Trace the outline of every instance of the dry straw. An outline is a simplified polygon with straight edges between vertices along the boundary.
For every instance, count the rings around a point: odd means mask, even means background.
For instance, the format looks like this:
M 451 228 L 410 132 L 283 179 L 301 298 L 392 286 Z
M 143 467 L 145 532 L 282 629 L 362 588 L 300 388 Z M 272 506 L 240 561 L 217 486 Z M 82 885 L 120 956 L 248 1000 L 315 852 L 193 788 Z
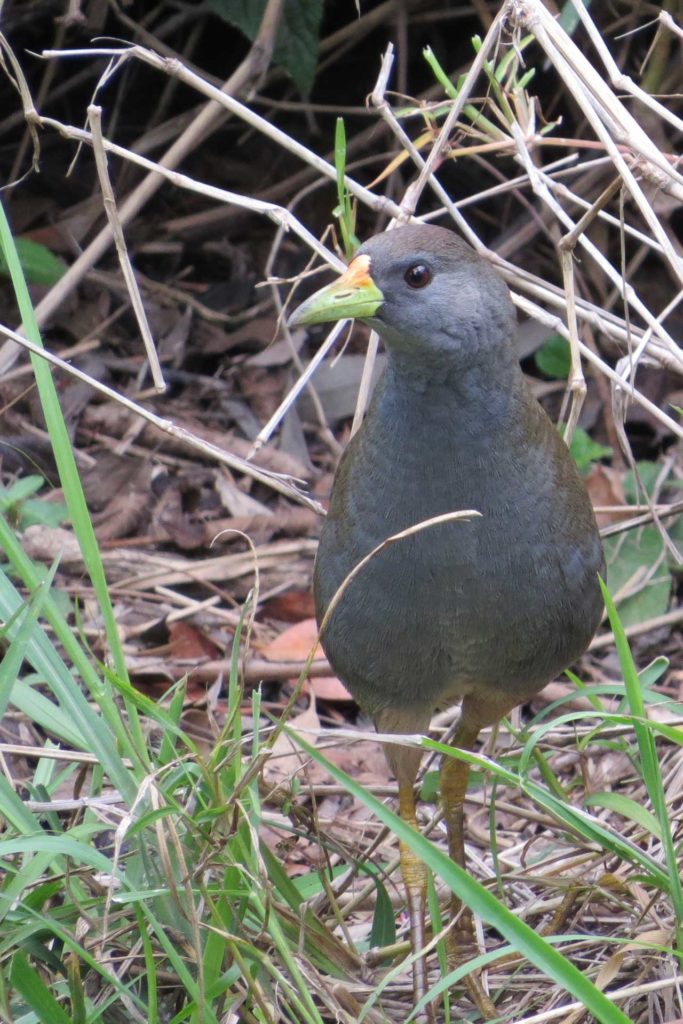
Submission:
M 620 72 L 583 4 L 575 7 L 595 49 L 589 56 L 582 52 L 540 0 L 502 4 L 429 151 L 424 156 L 409 138 L 386 93 L 394 62 L 391 47 L 386 52 L 371 102 L 415 167 L 417 176 L 398 204 L 347 178 L 346 183 L 356 202 L 403 222 L 419 215 L 420 199 L 427 188 L 436 195 L 448 220 L 480 251 L 486 250 L 463 210 L 477 204 L 477 194 L 460 203 L 453 202 L 438 178 L 439 162 L 452 151 L 463 110 L 486 82 L 482 71 L 531 32 L 590 129 L 589 139 L 558 140 L 537 130 L 535 105 L 522 90 L 508 109 L 508 132 L 486 148 L 514 154 L 522 172 L 513 183 L 518 190 L 531 189 L 537 200 L 545 232 L 558 241 L 564 288 L 516 266 L 512 260 L 488 253 L 512 288 L 514 301 L 522 312 L 569 339 L 572 349 L 570 432 L 576 423 L 585 391 L 579 355 L 611 381 L 618 416 L 633 400 L 677 437 L 683 437 L 681 425 L 641 393 L 637 384 L 639 368 L 645 364 L 683 371 L 683 356 L 666 323 L 683 296 L 683 262 L 674 247 L 666 218 L 672 207 L 683 200 L 683 178 L 676 159 L 653 140 L 666 138 L 666 131 L 645 131 L 644 123 L 681 130 L 683 123 L 667 107 Z M 209 199 L 240 206 L 273 220 L 282 230 L 295 233 L 310 250 L 338 271 L 341 261 L 286 208 L 220 189 L 175 171 L 166 158 L 157 163 L 103 138 L 96 117 L 89 118 L 97 130 L 89 132 L 42 116 L 34 109 L 27 89 L 22 91 L 28 121 L 94 148 L 103 185 L 109 223 L 37 307 L 38 319 L 44 321 L 68 296 L 114 240 L 142 328 L 145 322 L 129 266 L 122 229 L 137 210 L 128 198 L 118 211 L 105 176 L 107 152 L 141 166 L 159 181 L 201 193 Z M 313 167 L 323 177 L 334 181 L 336 172 L 332 165 L 235 98 L 174 59 L 163 57 L 141 46 L 71 51 L 44 51 L 45 59 L 110 58 L 101 86 L 131 60 L 139 60 L 187 84 L 214 104 Z M 671 284 L 669 298 L 657 308 L 632 285 L 629 267 L 612 262 L 590 238 L 590 226 L 599 220 L 607 233 L 636 240 L 640 247 L 637 263 L 654 259 L 662 265 L 662 278 Z M 587 144 L 597 152 L 601 180 L 607 184 L 597 197 L 587 194 L 594 179 L 576 159 Z M 264 442 L 307 382 L 313 367 L 305 371 L 259 438 Z M 541 146 L 564 141 L 572 155 L 547 169 L 536 157 Z M 575 261 L 587 258 L 596 275 L 592 296 L 575 286 Z M 585 331 L 601 336 L 603 347 L 622 356 L 615 370 L 584 339 Z M 16 357 L 19 339 L 8 331 L 0 356 L 0 368 L 7 370 Z M 278 478 L 271 483 L 297 501 L 306 500 L 294 483 Z M 608 289 L 619 298 L 608 311 L 599 299 Z M 660 31 L 680 32 L 669 16 L 662 14 Z M 618 215 L 604 209 L 613 196 L 619 196 Z M 498 189 L 486 189 L 487 197 L 510 186 L 503 182 Z M 235 455 L 233 466 L 251 472 Z M 468 155 L 467 141 L 457 152 L 462 158 Z M 361 411 L 367 397 L 365 386 L 359 400 Z
M 683 371 L 683 357 L 669 326 L 683 295 L 683 263 L 672 239 L 668 218 L 683 198 L 683 175 L 666 142 L 683 123 L 667 106 L 620 72 L 583 3 L 574 6 L 591 43 L 583 52 L 540 0 L 507 0 L 500 7 L 446 116 L 426 148 L 407 135 L 397 100 L 390 94 L 394 57 L 391 47 L 384 56 L 370 105 L 388 127 L 403 160 L 414 164 L 413 182 L 398 203 L 346 176 L 346 185 L 357 203 L 390 222 L 421 217 L 427 190 L 441 207 L 441 223 L 451 223 L 478 251 L 487 252 L 468 215 L 472 208 L 510 190 L 536 201 L 529 226 L 488 254 L 508 283 L 518 310 L 568 339 L 573 353 L 568 424 L 575 425 L 585 392 L 580 360 L 611 383 L 616 418 L 635 402 L 677 439 L 683 437 L 680 423 L 643 394 L 638 385 L 641 367 Z M 110 60 L 100 86 L 119 73 L 128 62 L 140 61 L 196 90 L 207 102 L 194 122 L 161 161 L 153 161 L 108 139 L 100 130 L 95 94 L 89 131 L 45 117 L 35 109 L 18 67 L 14 67 L 29 124 L 95 149 L 109 222 L 37 307 L 37 316 L 43 324 L 79 285 L 107 250 L 115 243 L 141 327 L 146 322 L 126 251 L 125 229 L 160 186 L 200 192 L 208 200 L 246 209 L 274 223 L 274 241 L 270 264 L 276 272 L 283 233 L 295 234 L 313 257 L 339 270 L 342 260 L 297 217 L 291 208 L 217 188 L 175 170 L 187 149 L 201 143 L 219 115 L 234 118 L 316 171 L 319 181 L 335 181 L 336 168 L 242 102 L 234 75 L 221 89 L 179 61 L 141 46 L 44 52 L 46 60 Z M 582 136 L 569 139 L 542 130 L 534 101 L 523 88 L 510 96 L 504 126 L 494 139 L 475 135 L 463 112 L 488 90 L 487 65 L 494 66 L 531 32 L 540 48 L 536 63 L 548 63 L 572 123 L 584 125 Z M 294 480 L 268 472 L 231 453 L 224 453 L 145 409 L 143 402 L 116 394 L 54 356 L 47 357 L 61 369 L 87 380 L 112 400 L 237 471 L 251 475 L 298 502 L 311 502 Z M 455 203 L 439 177 L 444 160 L 472 158 L 483 153 L 513 156 L 518 166 L 515 178 Z M 248 570 L 252 556 L 240 555 L 187 567 L 187 562 L 159 556 L 149 574 L 155 586 L 168 587 L 185 580 L 237 576 Z M 514 261 L 518 253 L 541 230 L 558 249 L 561 287 L 553 267 L 546 278 Z M 117 204 L 109 189 L 105 159 L 110 153 L 143 169 L 147 176 L 135 192 Z M 0 373 L 8 371 L 23 346 L 42 354 L 8 326 L 0 329 L 7 339 L 0 350 Z M 667 978 L 619 988 L 611 997 L 621 1003 L 675 983 Z M 261 435 L 265 441 L 293 400 L 309 382 L 314 359 Z M 522 917 L 535 902 L 533 883 L 516 877 L 515 892 Z M 525 869 L 526 845 L 505 851 L 505 870 Z M 646 285 L 655 276 L 662 286 L 655 300 L 641 288 L 638 268 L 648 262 Z M 526 1018 L 529 1024 L 553 1020 L 581 1007 L 567 1006 Z M 680 38 L 682 29 L 662 11 L 659 31 Z M 549 856 L 535 871 L 555 879 L 564 851 L 555 865 Z M 563 146 L 563 158 L 549 162 L 540 158 L 546 146 Z M 287 541 L 271 553 L 278 561 L 287 555 Z M 358 422 L 368 394 L 364 386 L 359 399 Z M 605 244 L 595 243 L 595 226 L 600 226 Z M 659 506 L 651 513 L 662 518 L 667 507 Z M 480 875 L 493 870 L 482 861 Z M 576 729 L 567 727 L 573 743 Z

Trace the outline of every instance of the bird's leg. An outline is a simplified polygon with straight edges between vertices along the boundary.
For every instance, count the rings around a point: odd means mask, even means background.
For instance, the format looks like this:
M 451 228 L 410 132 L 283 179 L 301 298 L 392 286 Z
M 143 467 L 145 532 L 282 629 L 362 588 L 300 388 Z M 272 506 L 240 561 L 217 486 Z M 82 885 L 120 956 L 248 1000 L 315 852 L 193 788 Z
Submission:
M 441 797 L 444 816 L 447 827 L 449 855 L 454 862 L 466 870 L 464 843 L 464 805 L 470 773 L 470 764 L 455 758 L 445 757 L 441 772 Z M 457 967 L 478 954 L 472 911 L 453 893 L 451 897 L 451 918 L 455 923 L 450 929 L 446 940 L 449 960 Z M 465 976 L 463 983 L 470 997 L 486 1020 L 491 1020 L 498 1016 L 495 1006 L 485 990 L 480 977 L 476 972 Z M 452 745 L 468 750 L 473 747 L 479 730 L 468 731 L 459 727 Z
M 425 918 L 427 883 L 427 868 L 419 856 L 405 842 L 399 842 L 401 868 L 406 894 L 411 936 L 411 945 L 414 956 L 413 971 L 413 986 L 415 1003 L 419 1002 L 428 992 L 427 968 L 425 956 L 421 954 L 425 946 Z M 399 802 L 399 813 L 402 820 L 417 830 L 415 783 L 422 755 L 421 749 L 411 746 L 387 743 L 385 747 L 385 754 L 398 784 Z M 379 732 L 405 734 L 412 732 L 426 732 L 429 724 L 429 711 L 422 707 L 415 709 L 385 709 L 376 716 L 375 724 Z M 432 1023 L 435 1019 L 434 1007 L 430 1005 L 418 1019 Z
M 470 774 L 470 766 L 467 762 L 451 757 L 445 757 L 441 769 L 440 782 L 442 807 L 447 829 L 449 855 L 454 862 L 465 870 L 466 866 L 464 843 L 464 806 Z M 462 961 L 472 954 L 472 950 L 475 945 L 474 926 L 471 912 L 454 893 L 451 898 L 451 908 L 452 920 L 459 922 L 449 930 L 450 953 L 457 959 Z M 468 750 L 473 748 L 478 733 L 466 738 L 459 729 L 454 737 L 453 746 Z M 464 956 L 456 954 L 464 952 Z
M 420 857 L 404 841 L 399 842 L 401 869 L 406 895 L 410 927 L 412 951 L 416 956 L 413 966 L 413 982 L 415 1003 L 419 1002 L 426 994 L 428 987 L 426 961 L 424 956 L 419 955 L 425 946 L 425 917 L 427 882 L 427 869 Z M 399 812 L 402 820 L 417 830 L 416 805 L 414 790 L 414 783 L 399 783 Z M 426 1020 L 433 1020 L 433 1011 L 430 1006 Z
M 457 758 L 445 757 L 441 771 L 441 800 L 447 828 L 449 854 L 454 862 L 466 870 L 464 842 L 464 805 L 470 773 L 470 764 Z M 505 693 L 478 690 L 478 696 L 468 695 L 463 700 L 460 719 L 453 741 L 453 746 L 466 750 L 473 750 L 479 732 L 484 726 L 496 723 L 508 713 L 514 705 Z M 447 939 L 449 959 L 457 965 L 473 958 L 478 953 L 472 911 L 453 893 L 451 900 L 452 919 L 456 922 Z M 493 1019 L 498 1015 L 495 1006 L 485 990 L 478 974 L 468 974 L 463 981 L 470 997 L 486 1019 Z

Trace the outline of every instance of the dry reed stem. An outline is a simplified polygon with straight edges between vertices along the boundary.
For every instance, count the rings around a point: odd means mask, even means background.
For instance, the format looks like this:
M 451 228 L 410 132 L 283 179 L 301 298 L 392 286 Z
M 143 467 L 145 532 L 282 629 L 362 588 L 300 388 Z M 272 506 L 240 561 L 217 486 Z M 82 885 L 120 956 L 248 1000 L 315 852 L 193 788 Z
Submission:
M 88 120 L 90 125 L 93 149 L 102 195 L 103 203 L 112 233 L 122 273 L 131 301 L 147 356 L 155 388 L 162 393 L 165 389 L 165 383 L 143 302 L 128 252 L 109 174 L 106 153 L 103 143 L 101 118 L 102 108 L 93 104 L 88 109 Z
M 595 54 L 583 55 L 540 0 L 509 0 L 501 6 L 439 133 L 426 156 L 417 149 L 387 97 L 394 55 L 387 51 L 373 97 L 376 110 L 415 169 L 415 178 L 399 204 L 377 195 L 347 175 L 346 186 L 360 204 L 391 219 L 409 220 L 418 209 L 428 187 L 461 233 L 481 252 L 487 252 L 464 211 L 491 197 L 513 189 L 531 192 L 535 210 L 552 237 L 568 237 L 599 282 L 621 299 L 622 315 L 602 306 L 600 288 L 582 292 L 573 259 L 565 260 L 563 289 L 550 274 L 546 279 L 492 253 L 486 253 L 510 285 L 517 308 L 573 342 L 594 371 L 604 374 L 622 395 L 638 403 L 676 437 L 683 438 L 681 426 L 640 392 L 636 384 L 638 367 L 644 363 L 682 372 L 683 357 L 666 321 L 682 298 L 683 267 L 668 232 L 659 197 L 681 202 L 683 178 L 671 156 L 656 145 L 617 92 L 622 91 L 666 128 L 679 129 L 681 119 L 619 72 L 583 4 L 575 5 L 606 75 L 590 63 Z M 481 67 L 527 30 L 531 30 L 565 88 L 566 103 L 575 102 L 595 136 L 573 140 L 550 139 L 535 130 L 533 114 L 519 99 L 504 147 L 515 154 L 519 175 L 457 203 L 450 198 L 438 175 L 465 104 L 473 101 Z M 554 910 L 560 898 L 538 898 L 537 876 L 552 882 L 559 871 L 579 871 L 587 877 L 605 871 L 600 853 L 585 848 L 577 852 L 560 836 L 554 836 L 555 848 L 542 849 L 532 872 L 527 869 L 528 844 L 513 838 L 500 853 L 513 901 L 522 917 Z M 124 50 L 77 51 L 65 55 L 92 58 L 103 53 L 113 58 L 112 75 L 128 60 L 140 60 L 186 84 L 279 147 L 285 148 L 327 181 L 336 179 L 335 168 L 240 102 L 226 95 L 176 60 L 168 60 L 140 46 Z M 150 175 L 215 200 L 248 209 L 275 222 L 278 232 L 273 253 L 284 231 L 293 231 L 316 257 L 338 270 L 341 261 L 287 209 L 201 183 L 102 138 L 102 149 L 142 166 Z M 251 568 L 251 556 L 241 555 L 190 564 L 186 559 L 130 560 L 129 576 L 115 584 L 120 593 L 127 585 L 169 597 L 168 587 L 188 579 L 235 578 Z M 647 248 L 648 258 L 658 261 L 671 293 L 660 309 L 653 309 L 634 287 L 624 267 L 611 262 L 586 233 L 593 221 L 617 239 L 627 237 Z M 583 191 L 586 168 L 604 168 L 604 183 L 615 181 L 625 198 L 617 216 Z M 610 994 L 619 1001 L 677 986 L 674 978 L 621 987 Z M 589 735 L 592 727 L 573 724 L 553 734 L 561 756 L 571 757 L 577 734 Z M 261 567 L 298 554 L 302 547 L 282 542 L 260 548 Z M 543 826 L 546 818 L 514 798 L 498 801 L 501 811 Z M 614 349 L 625 357 L 617 369 L 581 341 L 582 330 L 593 330 L 612 358 Z M 92 146 L 91 134 L 48 118 L 39 118 L 41 125 Z M 569 1005 L 524 1018 L 524 1024 L 543 1024 L 581 1008 Z M 542 162 L 543 147 L 562 142 L 576 151 L 552 164 Z M 87 268 L 85 261 L 45 308 L 51 308 L 80 281 Z M 480 853 L 475 859 L 479 877 L 492 877 L 492 862 Z M 566 162 L 582 155 L 588 149 L 597 150 L 599 157 L 568 169 Z M 647 629 L 680 621 L 681 613 L 675 610 L 647 625 Z M 268 475 L 232 460 L 233 467 L 271 483 Z M 311 366 L 283 405 L 283 412 L 309 378 Z M 319 976 L 310 980 L 326 1001 L 329 994 Z M 645 921 L 655 914 L 644 900 L 639 906 Z M 335 741 L 357 739 L 357 734 L 336 731 Z M 458 158 L 466 159 L 471 138 L 458 147 Z M 470 146 L 483 158 L 487 142 Z M 285 481 L 280 490 L 301 501 Z M 667 783 L 674 792 L 675 760 Z M 669 31 L 680 33 L 680 28 L 661 19 Z M 634 842 L 645 842 L 627 825 Z M 499 141 L 488 152 L 502 152 Z M 212 457 L 220 457 L 211 447 L 205 448 Z M 134 412 L 155 419 L 136 406 Z M 486 806 L 483 796 L 472 800 Z
M 256 479 L 277 491 L 317 512 L 321 511 L 320 505 L 303 493 L 290 477 L 263 469 L 240 457 L 225 451 L 169 420 L 158 416 L 150 410 L 63 360 L 58 356 L 38 346 L 11 329 L 0 324 L 0 334 L 72 376 L 86 383 L 101 394 L 124 407 L 160 430 L 215 460 Z
M 462 213 L 462 204 L 454 204 L 440 183 L 434 169 L 448 137 L 446 126 L 454 123 L 477 83 L 477 71 L 487 56 L 524 28 L 532 30 L 568 89 L 594 128 L 624 186 L 628 189 L 651 233 L 647 235 L 634 224 L 624 224 L 622 229 L 639 238 L 667 261 L 675 275 L 682 276 L 681 262 L 624 156 L 625 149 L 641 173 L 655 180 L 657 187 L 678 195 L 683 179 L 669 159 L 655 147 L 623 104 L 537 0 L 526 4 L 504 3 L 495 19 L 439 135 L 426 159 L 415 149 L 385 97 L 394 56 L 387 50 L 372 101 L 417 168 L 418 177 L 399 204 L 376 195 L 347 176 L 346 185 L 358 201 L 399 220 L 409 219 L 427 185 L 435 192 L 467 239 L 483 252 L 484 247 Z M 553 283 L 531 275 L 490 254 L 508 282 L 525 294 L 512 294 L 520 308 L 571 339 L 574 344 L 584 320 L 616 344 L 630 346 L 635 356 L 618 374 L 603 360 L 580 345 L 581 354 L 678 437 L 683 435 L 678 423 L 646 399 L 631 382 L 641 357 L 682 370 L 681 350 L 662 322 L 680 299 L 679 292 L 659 315 L 653 313 L 568 214 L 559 200 L 576 199 L 586 208 L 586 200 L 556 183 L 554 173 L 539 168 L 530 155 L 542 140 L 527 124 L 512 123 L 511 136 L 525 172 L 518 181 L 527 182 L 549 211 L 600 266 L 601 270 L 648 326 L 643 329 L 581 297 L 570 310 L 577 318 L 576 332 L 559 321 L 538 303 L 561 310 L 568 297 Z M 223 93 L 175 60 L 168 60 L 137 45 L 123 50 L 44 52 L 46 57 L 107 55 L 113 60 L 107 78 L 130 59 L 139 59 L 183 81 L 316 169 L 323 176 L 333 180 L 337 174 L 331 165 L 234 98 Z M 338 270 L 340 261 L 283 208 L 197 182 L 104 140 L 104 148 L 166 177 L 178 187 L 190 188 L 220 201 L 240 205 L 273 219 L 283 228 L 294 230 L 310 248 Z M 89 133 L 42 117 L 39 123 L 91 144 Z M 311 376 L 312 367 L 296 383 L 278 413 L 282 416 Z M 665 108 L 631 84 L 630 94 L 646 103 L 649 110 L 660 115 Z M 597 215 L 620 231 L 623 226 L 602 209 Z M 274 416 L 267 433 L 275 429 L 277 420 Z M 616 76 L 619 88 L 624 87 L 624 79 Z M 584 10 L 581 18 L 591 20 Z

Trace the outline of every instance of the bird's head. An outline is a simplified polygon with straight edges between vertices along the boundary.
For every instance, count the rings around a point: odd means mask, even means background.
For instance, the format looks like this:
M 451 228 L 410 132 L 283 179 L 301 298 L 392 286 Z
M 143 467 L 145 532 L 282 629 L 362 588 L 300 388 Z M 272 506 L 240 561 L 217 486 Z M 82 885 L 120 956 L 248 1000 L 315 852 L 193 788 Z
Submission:
M 507 287 L 490 264 L 450 230 L 429 225 L 409 225 L 374 236 L 361 246 L 345 271 L 336 281 L 320 290 L 299 306 L 289 318 L 290 326 L 319 324 L 349 318 L 361 319 L 379 332 L 391 352 L 404 353 L 425 362 L 446 360 L 453 364 L 471 364 L 490 357 L 501 345 L 508 349 L 516 327 L 516 318 Z

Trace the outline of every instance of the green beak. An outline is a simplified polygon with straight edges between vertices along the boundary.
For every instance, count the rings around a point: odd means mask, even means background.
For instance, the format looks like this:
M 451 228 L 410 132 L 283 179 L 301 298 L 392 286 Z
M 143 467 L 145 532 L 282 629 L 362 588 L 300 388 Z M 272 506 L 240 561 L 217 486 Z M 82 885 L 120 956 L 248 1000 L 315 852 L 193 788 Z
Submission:
M 288 319 L 288 327 L 333 322 L 349 318 L 365 319 L 374 317 L 385 298 L 370 276 L 370 258 L 366 255 L 360 255 L 353 259 L 344 273 L 333 283 L 319 290 L 295 309 Z

